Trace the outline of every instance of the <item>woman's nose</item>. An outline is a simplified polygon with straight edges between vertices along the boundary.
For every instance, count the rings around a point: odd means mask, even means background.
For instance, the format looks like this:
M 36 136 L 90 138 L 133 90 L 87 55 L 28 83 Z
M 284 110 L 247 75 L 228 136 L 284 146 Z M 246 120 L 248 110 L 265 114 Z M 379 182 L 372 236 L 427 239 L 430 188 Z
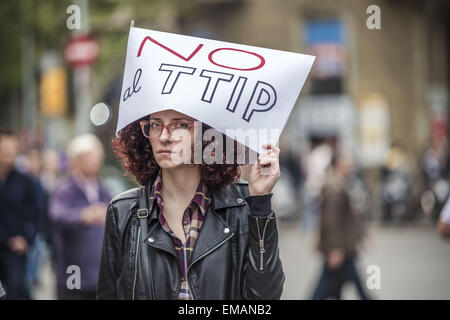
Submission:
M 160 137 L 160 141 L 163 142 L 167 142 L 171 141 L 171 134 L 169 132 L 167 127 L 164 127 L 162 130 Z

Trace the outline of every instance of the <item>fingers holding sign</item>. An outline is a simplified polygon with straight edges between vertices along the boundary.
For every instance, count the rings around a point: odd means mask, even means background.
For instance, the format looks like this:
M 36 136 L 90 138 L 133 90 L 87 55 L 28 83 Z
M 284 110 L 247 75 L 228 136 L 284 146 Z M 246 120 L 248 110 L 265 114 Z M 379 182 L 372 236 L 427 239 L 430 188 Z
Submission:
M 250 174 L 249 179 L 249 189 L 250 195 L 262 195 L 270 193 L 280 175 L 279 157 L 280 149 L 272 144 L 266 144 L 262 147 L 267 150 L 258 157 L 257 163 L 252 165 Z

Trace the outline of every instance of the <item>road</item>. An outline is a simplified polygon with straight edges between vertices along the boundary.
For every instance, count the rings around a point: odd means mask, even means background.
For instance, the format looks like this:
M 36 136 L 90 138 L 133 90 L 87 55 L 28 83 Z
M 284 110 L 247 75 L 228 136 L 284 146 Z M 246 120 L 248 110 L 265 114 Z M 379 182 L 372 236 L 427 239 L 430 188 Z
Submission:
M 439 237 L 434 228 L 425 224 L 417 224 L 406 226 L 384 226 L 372 225 L 369 229 L 371 244 L 362 252 L 358 263 L 361 277 L 364 285 L 370 275 L 367 271 L 367 266 L 374 265 L 379 267 L 380 275 L 380 289 L 367 290 L 375 299 L 450 299 L 450 241 L 445 241 Z M 305 234 L 301 229 L 299 223 L 285 223 L 279 222 L 279 241 L 280 253 L 286 278 L 282 299 L 309 299 L 320 274 L 322 262 L 321 258 L 314 250 L 315 239 L 313 234 Z M 343 299 L 354 299 L 358 298 L 352 285 L 344 287 L 343 294 Z
M 368 266 L 375 265 L 379 267 L 380 273 L 380 289 L 369 290 L 370 295 L 378 299 L 450 299 L 450 241 L 443 241 L 430 225 L 414 225 L 389 227 L 374 225 L 370 227 L 372 243 L 360 256 L 359 269 L 364 285 L 369 274 L 365 273 Z M 315 237 L 312 233 L 307 234 L 302 230 L 299 222 L 286 222 L 280 221 L 278 225 L 280 253 L 286 278 L 282 299 L 308 299 L 312 293 L 321 269 L 322 259 L 314 250 Z M 49 263 L 43 266 L 41 285 L 34 290 L 34 298 L 39 299 L 55 299 L 54 281 Z M 343 288 L 343 299 L 358 299 L 354 288 L 350 285 Z

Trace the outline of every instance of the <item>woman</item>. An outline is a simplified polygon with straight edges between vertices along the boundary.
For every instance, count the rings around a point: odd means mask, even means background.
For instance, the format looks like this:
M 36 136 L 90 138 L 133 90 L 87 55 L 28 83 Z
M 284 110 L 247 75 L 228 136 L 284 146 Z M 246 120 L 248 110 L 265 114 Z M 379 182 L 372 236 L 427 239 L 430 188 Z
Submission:
M 272 145 L 266 145 L 266 154 L 259 156 L 257 164 L 252 165 L 247 184 L 237 182 L 241 173 L 237 164 L 177 164 L 175 155 L 182 157 L 180 150 L 181 137 L 194 137 L 194 119 L 173 110 L 166 110 L 154 113 L 127 126 L 113 142 L 116 154 L 123 162 L 125 169 L 134 175 L 139 183 L 145 187 L 137 188 L 116 196 L 110 203 L 107 214 L 97 295 L 97 299 L 279 299 L 282 293 L 284 275 L 279 257 L 277 228 L 274 214 L 271 208 L 271 191 L 280 174 L 278 161 L 279 149 Z M 269 173 L 261 172 L 263 166 L 270 167 Z M 190 146 L 194 148 L 194 139 L 190 139 Z

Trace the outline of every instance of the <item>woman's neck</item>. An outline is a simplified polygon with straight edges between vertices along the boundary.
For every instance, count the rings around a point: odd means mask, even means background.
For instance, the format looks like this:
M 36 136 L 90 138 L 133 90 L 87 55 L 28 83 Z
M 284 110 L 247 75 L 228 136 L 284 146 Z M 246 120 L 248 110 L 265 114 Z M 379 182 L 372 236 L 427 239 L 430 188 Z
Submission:
M 163 199 L 170 199 L 170 201 L 181 202 L 190 201 L 194 195 L 199 183 L 201 179 L 199 167 L 197 166 L 190 167 L 186 166 L 180 166 L 180 167 L 168 169 L 162 169 L 162 190 L 161 192 Z

